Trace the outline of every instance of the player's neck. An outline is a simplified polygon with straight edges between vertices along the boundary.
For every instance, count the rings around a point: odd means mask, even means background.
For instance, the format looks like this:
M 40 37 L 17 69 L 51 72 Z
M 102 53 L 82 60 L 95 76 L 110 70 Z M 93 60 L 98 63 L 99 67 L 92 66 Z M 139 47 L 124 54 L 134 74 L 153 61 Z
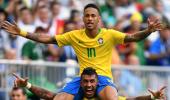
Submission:
M 86 29 L 85 31 L 86 35 L 90 38 L 95 38 L 98 34 L 100 32 L 100 28 L 95 28 L 97 29 L 90 30 Z

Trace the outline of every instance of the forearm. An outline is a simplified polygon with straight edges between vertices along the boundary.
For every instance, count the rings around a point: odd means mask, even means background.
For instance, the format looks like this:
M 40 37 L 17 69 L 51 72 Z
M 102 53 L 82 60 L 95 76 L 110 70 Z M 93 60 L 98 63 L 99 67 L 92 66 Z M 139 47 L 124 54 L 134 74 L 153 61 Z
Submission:
M 136 42 L 140 41 L 144 39 L 152 33 L 147 29 L 145 29 L 145 30 L 137 32 L 138 33 L 130 34 L 126 35 L 124 42 L 126 43 L 127 42 Z
M 54 36 L 50 36 L 49 34 L 41 33 L 27 33 L 26 38 L 39 42 L 49 44 L 47 43 L 56 44 L 57 43 Z
M 125 100 L 152 100 L 151 97 L 151 95 L 146 95 L 148 96 L 140 96 L 132 98 L 128 98 Z
M 43 99 L 48 100 L 53 100 L 56 95 L 55 93 L 49 91 L 36 86 L 33 86 L 33 84 L 29 90 L 34 94 Z

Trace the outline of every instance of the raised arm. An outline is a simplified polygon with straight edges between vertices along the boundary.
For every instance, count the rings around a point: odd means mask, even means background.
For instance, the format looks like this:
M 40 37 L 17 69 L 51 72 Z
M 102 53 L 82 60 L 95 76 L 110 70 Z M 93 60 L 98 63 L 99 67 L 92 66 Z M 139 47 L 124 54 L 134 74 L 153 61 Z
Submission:
M 161 30 L 165 28 L 165 26 L 159 19 L 152 17 L 153 18 L 148 18 L 148 22 L 147 20 L 148 25 L 147 29 L 143 30 L 144 31 L 140 31 L 136 33 L 126 35 L 125 39 L 124 40 L 125 43 L 130 42 L 136 42 L 144 39 L 148 36 L 153 32 Z
M 28 82 L 28 78 L 25 78 L 25 79 L 18 76 L 14 73 L 13 74 L 14 77 L 15 75 L 16 79 L 14 82 L 14 86 L 17 87 L 25 87 L 29 90 L 34 94 L 39 97 L 46 100 L 53 100 L 56 95 L 55 93 L 49 91 L 39 87 L 32 85 Z
M 132 98 L 128 98 L 125 100 L 152 100 L 151 97 L 151 95 L 146 95 L 148 96 L 140 96 Z
M 140 96 L 132 98 L 128 98 L 125 100 L 150 100 L 163 99 L 164 100 L 165 99 L 164 94 L 164 92 L 163 92 L 166 87 L 164 85 L 162 88 L 157 91 L 153 92 L 152 90 L 148 89 L 148 90 L 151 94 L 152 95 Z
M 5 30 L 11 34 L 18 35 L 32 40 L 43 43 L 50 44 L 57 44 L 57 40 L 56 42 L 55 37 L 48 34 L 34 33 L 29 33 L 22 30 L 18 27 L 16 23 L 14 23 L 12 24 L 7 21 L 1 23 L 1 28 L 5 29 Z
M 29 90 L 34 94 L 43 99 L 48 100 L 54 100 L 54 98 L 57 94 L 54 93 L 45 89 L 35 86 L 32 85 L 30 89 Z

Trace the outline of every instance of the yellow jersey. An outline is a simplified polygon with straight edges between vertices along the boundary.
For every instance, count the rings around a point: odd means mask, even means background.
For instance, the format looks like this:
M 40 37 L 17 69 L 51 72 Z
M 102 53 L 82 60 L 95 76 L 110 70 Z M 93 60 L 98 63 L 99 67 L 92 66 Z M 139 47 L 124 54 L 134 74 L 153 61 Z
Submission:
M 126 97 L 120 96 L 118 96 L 118 100 L 126 100 Z
M 112 55 L 113 46 L 124 43 L 125 34 L 121 32 L 112 29 L 108 29 L 102 28 L 98 34 L 95 38 L 89 38 L 85 32 L 85 29 L 76 30 L 65 33 L 61 35 L 56 35 L 55 38 L 59 47 L 61 47 L 67 45 L 71 45 L 73 48 L 77 56 L 80 68 L 80 70 L 79 74 L 80 76 L 84 68 L 89 67 L 93 67 L 96 71 L 98 75 L 106 76 L 112 79 L 111 65 Z

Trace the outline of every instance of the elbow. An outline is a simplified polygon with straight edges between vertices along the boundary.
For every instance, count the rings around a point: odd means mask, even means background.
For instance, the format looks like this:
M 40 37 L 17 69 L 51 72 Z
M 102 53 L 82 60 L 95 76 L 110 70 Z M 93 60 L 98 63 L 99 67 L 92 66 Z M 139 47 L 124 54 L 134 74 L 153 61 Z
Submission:
M 51 44 L 49 42 L 45 41 L 41 42 L 45 44 Z
M 138 42 L 139 42 L 143 39 L 136 39 L 133 41 Z
M 139 42 L 143 40 L 144 39 L 146 38 L 135 37 L 137 38 L 134 38 L 134 42 Z
M 141 38 L 134 35 L 127 35 L 124 40 L 126 42 L 124 43 L 129 42 L 138 42 L 143 39 L 141 39 Z
M 45 44 L 49 44 L 52 43 L 48 40 L 38 40 L 37 42 Z
M 128 42 L 138 42 L 142 40 L 138 38 L 132 38 L 134 39 L 130 39 L 132 40 Z

